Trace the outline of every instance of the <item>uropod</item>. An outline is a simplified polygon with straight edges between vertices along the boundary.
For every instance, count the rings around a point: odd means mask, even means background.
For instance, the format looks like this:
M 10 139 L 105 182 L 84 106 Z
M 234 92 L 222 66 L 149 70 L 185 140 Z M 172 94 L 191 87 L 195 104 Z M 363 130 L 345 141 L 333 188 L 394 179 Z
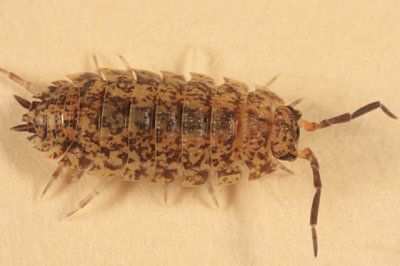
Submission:
M 54 181 L 61 176 L 78 180 L 85 174 L 95 175 L 101 177 L 99 181 L 87 196 L 64 216 L 70 216 L 88 204 L 112 179 L 119 178 L 126 181 L 148 180 L 165 186 L 165 202 L 167 198 L 167 185 L 182 177 L 182 186 L 191 187 L 205 185 L 218 207 L 213 185 L 226 185 L 235 184 L 244 177 L 254 181 L 279 169 L 288 170 L 279 161 L 293 161 L 299 158 L 309 161 L 312 170 L 315 190 L 311 208 L 310 221 L 313 242 L 314 256 L 318 254 L 318 246 L 316 228 L 322 186 L 319 171 L 319 162 L 309 147 L 299 148 L 300 128 L 311 132 L 336 124 L 350 121 L 371 111 L 379 108 L 391 118 L 397 119 L 381 102 L 375 101 L 354 111 L 323 120 L 319 123 L 306 121 L 295 107 L 301 100 L 286 105 L 282 99 L 267 88 L 275 79 L 274 77 L 265 87 L 258 87 L 250 93 L 247 85 L 227 77 L 222 85 L 217 86 L 211 78 L 205 75 L 192 73 L 189 82 L 183 76 L 163 71 L 161 76 L 152 72 L 131 68 L 125 59 L 120 56 L 127 70 L 117 70 L 99 67 L 95 56 L 96 73 L 67 74 L 68 80 L 57 80 L 43 90 L 39 90 L 30 83 L 13 73 L 1 68 L 1 72 L 33 94 L 33 102 L 14 94 L 18 103 L 29 111 L 22 116 L 23 124 L 14 127 L 10 130 L 33 133 L 28 138 L 34 148 L 45 153 L 48 158 L 59 159 L 58 166 L 41 194 L 42 198 Z M 210 181 L 213 176 L 216 182 Z

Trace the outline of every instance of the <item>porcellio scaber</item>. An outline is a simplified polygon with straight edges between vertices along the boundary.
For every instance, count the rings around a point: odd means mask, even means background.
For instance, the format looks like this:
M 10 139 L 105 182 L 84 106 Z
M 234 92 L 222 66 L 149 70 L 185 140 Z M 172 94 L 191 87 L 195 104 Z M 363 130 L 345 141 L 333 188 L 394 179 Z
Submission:
M 167 184 L 182 178 L 182 186 L 193 187 L 205 185 L 218 206 L 213 190 L 213 185 L 232 185 L 244 178 L 254 181 L 279 169 L 288 170 L 279 161 L 293 161 L 299 158 L 309 161 L 313 175 L 315 191 L 311 209 L 310 221 L 315 257 L 318 252 L 316 227 L 322 186 L 320 177 L 318 160 L 310 148 L 298 149 L 301 128 L 312 131 L 351 120 L 378 108 L 392 118 L 397 117 L 378 101 L 366 105 L 351 113 L 347 113 L 327 119 L 317 123 L 304 120 L 300 111 L 294 108 L 301 100 L 286 105 L 282 99 L 267 88 L 275 79 L 251 92 L 244 83 L 226 77 L 223 84 L 218 86 L 206 75 L 191 73 L 191 79 L 187 82 L 184 76 L 168 72 L 161 72 L 161 76 L 155 73 L 131 68 L 125 59 L 121 58 L 126 66 L 126 70 L 99 68 L 95 57 L 96 73 L 82 73 L 67 75 L 70 80 L 59 80 L 41 91 L 14 73 L 0 68 L 1 72 L 33 94 L 33 102 L 14 95 L 18 103 L 29 111 L 23 117 L 24 124 L 13 127 L 10 130 L 33 133 L 28 138 L 35 149 L 46 153 L 48 158 L 59 159 L 58 166 L 41 195 L 45 195 L 53 182 L 61 176 L 78 180 L 85 174 L 102 177 L 90 193 L 73 209 L 65 215 L 70 216 L 90 202 L 111 179 L 118 178 L 128 181 L 148 180 L 165 186 L 165 201 Z

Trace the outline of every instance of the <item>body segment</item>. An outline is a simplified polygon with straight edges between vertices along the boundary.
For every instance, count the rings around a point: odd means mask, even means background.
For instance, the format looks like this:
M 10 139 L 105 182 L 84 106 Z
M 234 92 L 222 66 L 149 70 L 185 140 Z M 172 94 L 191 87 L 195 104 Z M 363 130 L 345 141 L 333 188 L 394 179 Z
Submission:
M 248 103 L 246 112 L 245 141 L 244 160 L 249 170 L 249 179 L 252 180 L 260 178 L 262 174 L 268 174 L 273 172 L 277 167 L 275 160 L 271 155 L 270 150 L 271 131 L 274 123 L 273 116 L 276 104 L 270 98 L 266 90 L 258 88 L 254 91 L 250 92 L 247 99 Z
M 229 79 L 225 79 L 225 83 L 218 87 L 215 95 L 211 123 L 211 158 L 213 166 L 217 172 L 217 184 L 232 184 L 236 183 L 240 180 L 242 171 L 241 167 L 243 147 L 243 127 L 246 104 L 246 96 L 248 89 L 245 84 Z
M 182 162 L 185 169 L 185 177 L 182 186 L 196 186 L 204 184 L 209 177 L 211 172 L 210 157 L 210 127 L 211 115 L 215 85 L 213 80 L 207 76 L 191 73 L 192 78 L 188 83 L 186 89 L 186 94 L 183 111 L 182 136 L 183 145 L 182 150 Z
M 99 133 L 101 113 L 106 82 L 101 79 L 98 75 L 90 73 L 84 73 L 82 74 L 68 75 L 74 84 L 74 85 L 78 87 L 80 92 L 79 99 L 78 119 L 75 136 L 74 140 L 62 159 L 59 163 L 63 166 L 74 169 L 81 170 L 86 169 L 91 166 L 99 151 Z
M 182 113 L 186 83 L 184 78 L 185 77 L 168 72 L 162 72 L 163 76 L 163 79 L 158 88 L 158 97 L 156 109 L 155 124 L 155 136 L 156 142 L 155 146 L 156 154 L 156 164 L 155 175 L 151 182 L 163 184 L 171 183 L 181 174 L 182 168 L 181 161 L 182 139 L 181 129 L 182 119 Z
M 94 161 L 94 167 L 87 173 L 91 174 L 105 176 L 112 176 L 121 173 L 127 161 L 128 153 L 128 130 L 130 106 L 132 100 L 135 82 L 131 74 L 125 71 L 120 71 L 108 69 L 100 69 L 107 81 L 105 91 L 100 124 L 100 149 Z
M 141 70 L 134 70 L 137 80 L 133 93 L 133 97 L 130 107 L 130 112 L 128 130 L 128 144 L 129 148 L 128 159 L 126 166 L 125 172 L 122 178 L 126 180 L 141 180 L 150 178 L 154 178 L 155 170 L 155 116 L 157 101 L 157 92 L 158 86 L 161 81 L 161 77 L 157 74 Z

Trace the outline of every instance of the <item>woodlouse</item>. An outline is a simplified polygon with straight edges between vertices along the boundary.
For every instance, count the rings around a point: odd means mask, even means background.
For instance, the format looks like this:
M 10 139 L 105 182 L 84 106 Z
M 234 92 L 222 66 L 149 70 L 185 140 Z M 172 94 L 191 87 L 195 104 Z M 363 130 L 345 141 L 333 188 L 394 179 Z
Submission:
M 320 178 L 318 161 L 309 147 L 298 151 L 300 128 L 310 131 L 349 121 L 378 108 L 392 118 L 397 117 L 378 101 L 366 105 L 351 113 L 347 113 L 324 120 L 319 123 L 309 122 L 301 118 L 302 114 L 293 107 L 302 100 L 285 105 L 284 101 L 266 87 L 276 79 L 250 93 L 246 84 L 226 78 L 224 84 L 216 87 L 212 78 L 191 72 L 191 80 L 187 82 L 183 76 L 168 72 L 162 72 L 162 77 L 155 73 L 130 68 L 126 60 L 121 57 L 128 70 L 123 71 L 98 67 L 97 61 L 94 56 L 97 73 L 81 73 L 66 76 L 72 81 L 60 80 L 54 82 L 42 92 L 15 74 L 0 68 L 2 73 L 34 94 L 32 102 L 14 95 L 19 104 L 29 111 L 23 115 L 24 124 L 16 126 L 10 130 L 34 133 L 28 138 L 36 149 L 47 153 L 48 158 L 61 158 L 60 163 L 40 196 L 45 195 L 52 183 L 65 172 L 64 176 L 79 179 L 86 173 L 103 177 L 88 195 L 79 202 L 78 206 L 65 215 L 68 217 L 89 203 L 109 181 L 117 177 L 130 181 L 148 179 L 155 183 L 167 185 L 183 175 L 182 186 L 197 186 L 205 184 L 217 205 L 210 179 L 212 173 L 216 175 L 216 185 L 236 184 L 244 175 L 243 168 L 248 167 L 248 180 L 254 180 L 280 169 L 287 170 L 278 160 L 293 161 L 298 157 L 309 161 L 313 172 L 315 192 L 311 208 L 310 221 L 315 257 L 318 251 L 316 227 L 322 185 Z

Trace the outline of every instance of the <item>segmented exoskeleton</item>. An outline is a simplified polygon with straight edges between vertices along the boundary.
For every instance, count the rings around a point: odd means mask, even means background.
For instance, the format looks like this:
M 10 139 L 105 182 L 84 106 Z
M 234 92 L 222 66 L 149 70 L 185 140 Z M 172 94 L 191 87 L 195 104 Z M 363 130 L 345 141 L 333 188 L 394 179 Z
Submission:
M 312 204 L 310 220 L 315 256 L 318 254 L 316 227 L 321 189 L 318 160 L 308 147 L 298 151 L 300 128 L 311 131 L 351 120 L 377 108 L 381 108 L 389 117 L 396 118 L 381 102 L 373 102 L 351 113 L 347 113 L 316 123 L 301 119 L 301 113 L 293 107 L 301 100 L 285 105 L 283 100 L 265 87 L 258 87 L 250 93 L 246 84 L 227 78 L 222 85 L 216 86 L 211 78 L 204 75 L 191 73 L 191 79 L 187 82 L 183 76 L 168 72 L 161 72 L 163 76 L 150 72 L 131 68 L 121 56 L 127 67 L 125 71 L 97 67 L 97 73 L 81 73 L 66 76 L 71 80 L 55 81 L 41 93 L 28 82 L 16 75 L 3 69 L 0 72 L 5 74 L 34 94 L 32 102 L 15 95 L 15 99 L 29 112 L 22 117 L 25 124 L 10 128 L 16 131 L 26 131 L 32 133 L 28 138 L 36 149 L 45 152 L 49 158 L 60 158 L 58 167 L 42 193 L 42 197 L 56 179 L 65 171 L 65 176 L 78 179 L 86 173 L 103 177 L 92 191 L 74 209 L 65 215 L 70 216 L 88 203 L 108 181 L 117 177 L 129 181 L 148 179 L 152 182 L 167 185 L 183 175 L 182 186 L 197 186 L 206 184 L 217 205 L 210 178 L 215 173 L 217 185 L 235 184 L 242 178 L 257 179 L 280 168 L 288 170 L 277 160 L 293 161 L 298 157 L 310 161 L 316 190 Z M 244 167 L 248 167 L 248 177 L 244 173 Z

